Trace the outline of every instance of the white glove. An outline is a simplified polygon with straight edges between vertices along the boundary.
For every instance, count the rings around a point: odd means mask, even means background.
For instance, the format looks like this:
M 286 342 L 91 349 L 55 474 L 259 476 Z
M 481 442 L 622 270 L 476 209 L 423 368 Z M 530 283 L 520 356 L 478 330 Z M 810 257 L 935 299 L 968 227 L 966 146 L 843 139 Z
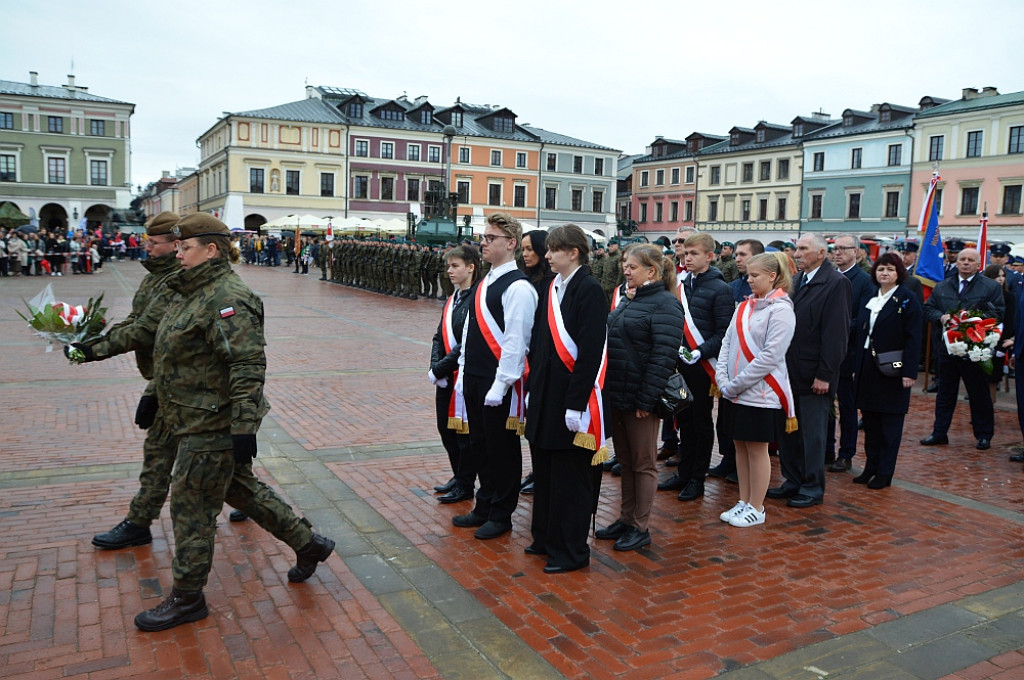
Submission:
M 568 409 L 565 412 L 564 418 L 566 427 L 570 432 L 580 432 L 582 428 L 582 412 L 574 410 Z
M 689 360 L 685 356 L 680 358 L 688 365 L 693 365 L 697 363 L 701 359 L 701 354 L 699 350 L 694 350 L 690 352 Z
M 442 378 L 437 380 L 435 384 L 437 388 L 443 389 L 447 388 L 448 384 L 448 378 Z
M 428 378 L 431 384 L 433 385 L 437 385 L 438 381 L 438 380 L 431 370 L 428 370 Z
M 484 405 L 490 407 L 496 407 L 501 405 L 508 388 L 503 382 L 496 380 L 485 396 Z

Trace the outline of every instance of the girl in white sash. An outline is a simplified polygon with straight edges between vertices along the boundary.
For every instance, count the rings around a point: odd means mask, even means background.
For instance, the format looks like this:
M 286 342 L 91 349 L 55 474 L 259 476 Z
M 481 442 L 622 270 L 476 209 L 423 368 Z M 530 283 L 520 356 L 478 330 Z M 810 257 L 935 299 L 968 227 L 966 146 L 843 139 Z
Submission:
M 792 303 L 786 292 L 790 282 L 788 263 L 782 254 L 764 253 L 747 260 L 748 280 L 753 294 L 737 308 L 723 342 L 716 368 L 716 379 L 722 396 L 735 404 L 733 432 L 740 497 L 735 506 L 720 515 L 721 520 L 737 527 L 747 527 L 765 523 L 764 501 L 771 474 L 771 465 L 768 453 L 768 442 L 781 440 L 784 433 L 795 430 L 797 425 L 792 394 L 789 385 L 785 356 L 795 330 L 795 316 Z

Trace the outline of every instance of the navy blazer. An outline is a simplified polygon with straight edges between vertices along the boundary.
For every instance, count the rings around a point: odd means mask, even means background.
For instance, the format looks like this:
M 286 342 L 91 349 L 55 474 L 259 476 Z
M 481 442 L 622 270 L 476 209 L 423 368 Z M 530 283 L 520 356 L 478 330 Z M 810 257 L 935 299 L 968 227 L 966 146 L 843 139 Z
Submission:
M 865 411 L 887 413 L 906 414 L 909 406 L 911 388 L 903 388 L 901 380 L 905 377 L 916 379 L 920 358 L 923 317 L 922 308 L 913 292 L 904 283 L 898 286 L 878 314 L 871 335 L 871 345 L 877 353 L 903 350 L 903 364 L 902 375 L 898 377 L 886 377 L 881 374 L 869 349 L 865 349 L 871 311 L 865 306 L 858 314 L 856 348 L 857 355 L 856 390 L 856 407 Z
M 786 355 L 786 360 L 793 394 L 811 395 L 813 380 L 819 379 L 829 384 L 830 394 L 835 394 L 842 362 L 845 357 L 849 341 L 849 332 L 852 304 L 852 290 L 849 280 L 839 272 L 826 260 L 822 264 L 810 282 L 796 288 L 792 296 L 796 321 L 794 336 Z

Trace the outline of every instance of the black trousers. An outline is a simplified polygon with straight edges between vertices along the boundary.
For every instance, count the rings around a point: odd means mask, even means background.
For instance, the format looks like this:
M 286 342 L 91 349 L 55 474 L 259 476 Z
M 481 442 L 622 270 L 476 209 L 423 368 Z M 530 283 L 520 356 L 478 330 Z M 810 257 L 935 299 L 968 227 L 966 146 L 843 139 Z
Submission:
M 736 452 L 734 440 L 732 435 L 734 414 L 732 402 L 724 398 L 719 398 L 716 425 L 716 430 L 719 452 L 722 457 L 720 464 L 721 469 L 727 473 L 736 472 Z
M 938 375 L 939 387 L 936 395 L 935 416 L 932 434 L 947 436 L 957 402 L 960 380 L 962 379 L 968 393 L 972 427 L 976 439 L 991 439 L 994 433 L 994 411 L 988 384 L 988 377 L 979 365 L 966 359 L 944 356 L 940 356 L 938 362 Z
M 467 375 L 464 379 L 464 392 L 470 429 L 469 457 L 478 470 L 480 484 L 473 513 L 494 522 L 510 522 L 518 503 L 522 469 L 522 453 L 520 437 L 516 432 L 506 428 L 513 391 L 511 387 L 506 393 L 501 405 L 497 407 L 484 407 L 484 398 L 494 380 Z
M 852 375 L 840 375 L 837 387 L 837 406 L 839 434 L 838 457 L 849 460 L 853 458 L 856 453 L 858 436 L 855 380 Z M 836 456 L 836 418 L 830 415 L 828 429 L 828 441 L 826 451 L 826 462 L 830 462 L 830 458 L 834 460 Z
M 451 398 L 454 388 L 449 377 L 449 386 L 445 388 L 437 388 L 435 394 L 435 402 L 436 424 L 442 443 L 448 456 L 453 475 L 460 485 L 472 490 L 475 486 L 477 472 L 468 453 L 469 443 L 469 435 L 462 435 L 453 430 L 448 428 L 448 411 Z
M 548 556 L 548 564 L 571 569 L 589 565 L 590 551 L 588 541 L 590 518 L 594 511 L 600 484 L 602 467 L 590 465 L 594 452 L 577 447 L 563 450 L 554 450 L 531 446 L 534 482 L 533 511 L 531 529 L 534 546 L 544 549 Z
M 678 474 L 682 480 L 695 479 L 703 483 L 709 469 L 715 434 L 715 426 L 712 414 L 714 399 L 709 393 L 711 385 L 711 378 L 700 365 L 685 366 L 682 374 L 694 398 L 692 404 L 676 416 L 679 433 L 679 449 L 681 461 L 678 468 Z
M 833 395 L 800 394 L 794 395 L 796 416 L 799 424 L 798 430 L 785 435 L 780 443 L 780 469 L 785 480 L 781 487 L 786 490 L 793 491 L 814 498 L 823 498 L 825 487 L 825 448 L 828 413 L 833 400 Z
M 864 411 L 863 414 L 866 464 L 864 469 L 865 473 L 887 476 L 893 475 L 901 442 L 905 415 Z

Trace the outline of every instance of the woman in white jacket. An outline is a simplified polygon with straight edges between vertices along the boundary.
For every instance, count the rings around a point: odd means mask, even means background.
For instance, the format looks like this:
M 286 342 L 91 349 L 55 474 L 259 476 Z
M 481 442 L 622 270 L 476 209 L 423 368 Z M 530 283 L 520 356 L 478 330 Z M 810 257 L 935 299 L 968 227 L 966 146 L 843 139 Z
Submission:
M 783 434 L 796 428 L 794 404 L 789 385 L 785 356 L 794 333 L 795 319 L 792 302 L 786 293 L 790 283 L 788 257 L 781 253 L 763 253 L 752 258 L 747 262 L 748 278 L 752 293 L 737 309 L 722 344 L 716 369 L 716 380 L 722 396 L 735 404 L 733 432 L 740 497 L 736 505 L 719 516 L 733 526 L 746 527 L 763 524 L 765 520 L 764 501 L 771 474 L 771 465 L 768 453 L 768 443 L 781 440 Z

